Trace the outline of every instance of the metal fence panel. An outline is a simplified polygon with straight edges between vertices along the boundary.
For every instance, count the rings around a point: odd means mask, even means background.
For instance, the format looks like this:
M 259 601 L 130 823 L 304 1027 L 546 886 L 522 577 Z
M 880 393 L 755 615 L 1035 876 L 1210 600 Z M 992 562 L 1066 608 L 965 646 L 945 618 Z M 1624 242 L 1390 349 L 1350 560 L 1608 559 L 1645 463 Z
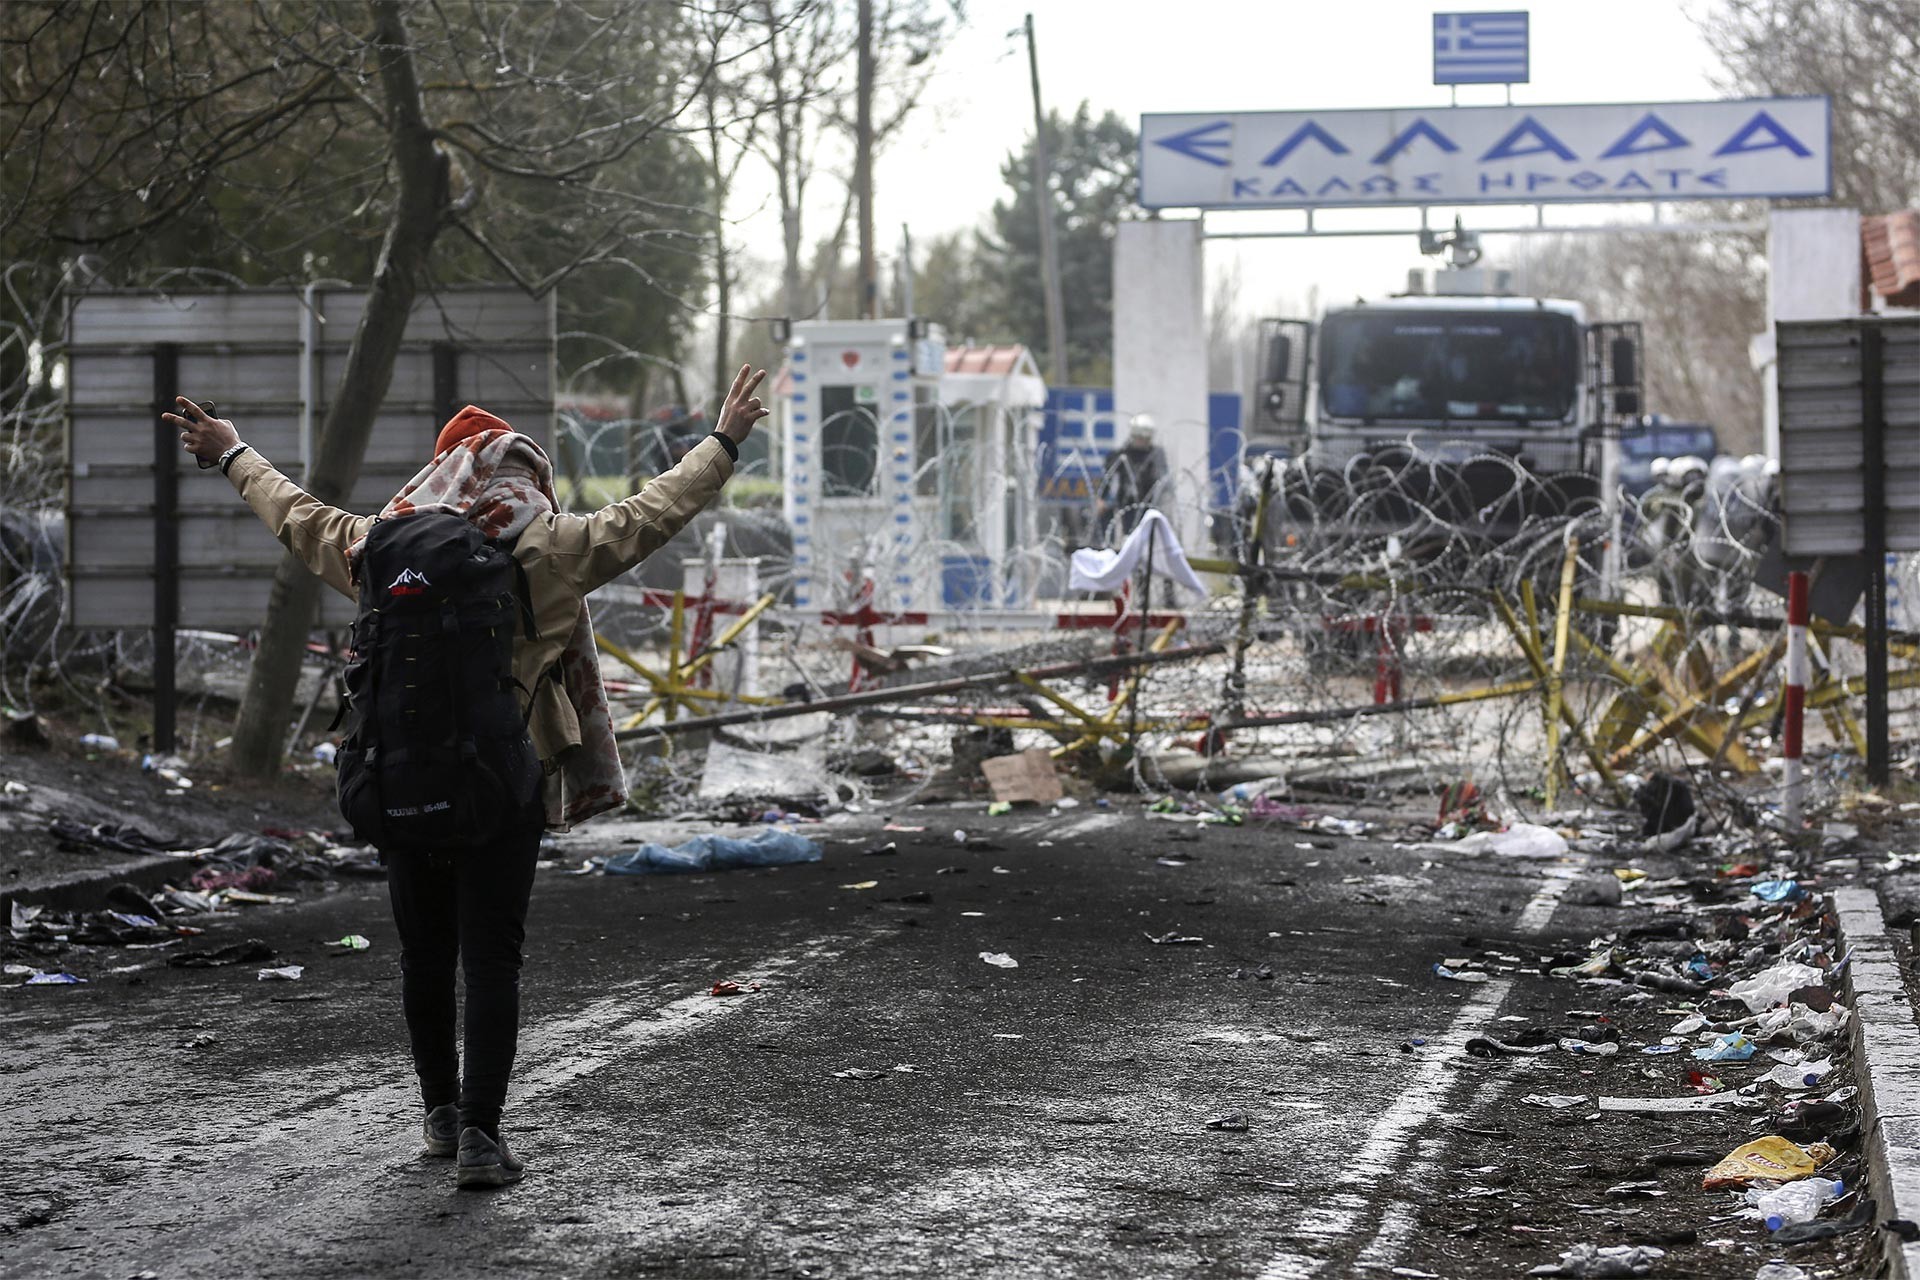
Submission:
M 1920 319 L 1864 317 L 1858 320 L 1781 322 L 1777 327 L 1782 501 L 1786 550 L 1793 555 L 1857 554 L 1865 544 L 1861 328 L 1877 324 L 1884 332 L 1884 459 L 1888 550 L 1920 551 Z
M 299 292 L 260 290 L 191 294 L 96 292 L 74 296 L 69 310 L 67 556 L 70 621 L 78 627 L 123 628 L 151 626 L 154 606 L 154 351 L 157 344 L 177 344 L 180 388 L 236 421 L 244 438 L 296 482 L 304 482 L 311 450 L 302 428 L 319 431 L 367 297 L 364 291 L 316 292 L 309 303 Z M 554 302 L 509 288 L 443 289 L 416 304 L 348 509 L 373 512 L 428 460 L 438 428 L 459 405 L 477 402 L 550 448 L 554 427 Z M 181 627 L 244 631 L 260 624 L 281 550 L 222 479 L 177 452 Z M 341 626 L 352 617 L 353 603 L 328 592 L 322 606 L 321 625 Z M 310 416 L 303 418 L 303 391 L 311 399 Z M 303 384 L 302 360 L 312 361 Z

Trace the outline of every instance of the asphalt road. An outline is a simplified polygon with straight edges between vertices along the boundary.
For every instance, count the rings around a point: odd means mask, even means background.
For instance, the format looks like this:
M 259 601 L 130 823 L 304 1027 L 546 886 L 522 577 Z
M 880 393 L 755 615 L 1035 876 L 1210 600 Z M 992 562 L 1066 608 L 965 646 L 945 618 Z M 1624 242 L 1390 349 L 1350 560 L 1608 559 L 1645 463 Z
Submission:
M 983 820 L 975 805 L 893 813 L 926 833 L 879 833 L 872 814 L 807 829 L 829 843 L 824 864 L 715 875 L 620 880 L 543 870 L 534 892 L 521 1055 L 505 1127 L 530 1167 L 525 1183 L 498 1193 L 457 1193 L 449 1163 L 418 1156 L 418 1112 L 400 1018 L 397 949 L 381 886 L 361 884 L 223 924 L 209 942 L 259 936 L 307 972 L 299 983 L 264 982 L 242 969 L 106 971 L 155 957 L 103 949 L 72 960 L 90 986 L 0 991 L 0 1126 L 9 1137 L 0 1208 L 0 1274 L 11 1276 L 367 1275 L 1296 1277 L 1383 1274 L 1413 1257 L 1429 1275 L 1517 1274 L 1640 1210 L 1617 1204 L 1609 1222 L 1576 1216 L 1552 1181 L 1571 1141 L 1516 1099 L 1586 1070 L 1562 1055 L 1489 1069 L 1457 1051 L 1502 1016 L 1559 1017 L 1555 984 L 1521 973 L 1475 986 L 1436 979 L 1433 962 L 1471 950 L 1537 956 L 1618 926 L 1619 914 L 1559 901 L 1577 865 L 1438 854 L 1278 827 L 1209 830 L 1094 809 Z M 1684 1272 L 1750 1276 L 1762 1253 L 1745 1241 Z M 1458 1209 L 1461 1169 L 1508 1229 L 1484 1232 Z M 335 955 L 324 944 L 352 931 L 374 940 L 370 952 Z M 568 843 L 571 853 L 634 831 L 601 827 Z M 759 986 L 733 998 L 708 994 L 721 979 Z M 1002 847 L 956 845 L 957 825 Z M 1656 1141 L 1629 1124 L 1603 1140 Z M 898 842 L 897 855 L 864 856 L 879 839 Z M 1018 968 L 990 966 L 981 952 L 1007 952 Z M 1242 1112 L 1245 1132 L 1208 1127 Z M 1265 964 L 1271 980 L 1232 975 Z

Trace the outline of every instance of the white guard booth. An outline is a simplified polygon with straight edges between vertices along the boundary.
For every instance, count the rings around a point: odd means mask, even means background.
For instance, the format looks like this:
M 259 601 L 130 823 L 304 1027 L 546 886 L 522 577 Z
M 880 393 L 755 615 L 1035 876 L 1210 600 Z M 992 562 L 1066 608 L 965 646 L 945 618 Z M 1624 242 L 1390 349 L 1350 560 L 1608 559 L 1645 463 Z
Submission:
M 863 581 L 873 581 L 872 604 L 883 613 L 1014 607 L 1025 603 L 1034 575 L 1024 554 L 1034 543 L 1033 463 L 1046 389 L 1024 347 L 948 349 L 939 328 L 918 320 L 797 322 L 792 327 L 779 393 L 784 465 L 784 512 L 793 532 L 793 605 L 802 610 L 856 610 Z

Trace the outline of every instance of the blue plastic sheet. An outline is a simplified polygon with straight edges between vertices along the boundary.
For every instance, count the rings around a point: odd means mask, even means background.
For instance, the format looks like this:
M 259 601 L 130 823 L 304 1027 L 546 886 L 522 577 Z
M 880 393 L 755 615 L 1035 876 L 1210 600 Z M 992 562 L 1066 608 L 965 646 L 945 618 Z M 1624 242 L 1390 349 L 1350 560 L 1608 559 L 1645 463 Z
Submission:
M 822 861 L 823 851 L 819 844 L 786 831 L 766 828 L 747 840 L 715 835 L 699 836 L 673 848 L 649 842 L 637 849 L 609 856 L 602 865 L 602 870 L 609 875 L 649 875 L 715 871 Z

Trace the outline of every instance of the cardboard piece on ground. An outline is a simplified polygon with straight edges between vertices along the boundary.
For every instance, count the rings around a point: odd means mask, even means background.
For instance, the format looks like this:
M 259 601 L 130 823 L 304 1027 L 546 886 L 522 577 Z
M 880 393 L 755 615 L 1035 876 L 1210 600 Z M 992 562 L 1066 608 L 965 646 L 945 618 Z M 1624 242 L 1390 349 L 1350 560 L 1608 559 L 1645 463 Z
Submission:
M 1049 752 L 1044 748 L 1034 748 L 1017 754 L 986 759 L 980 764 L 995 800 L 1012 803 L 1027 802 L 1049 804 L 1062 798 L 1063 792 Z
M 1624 1112 L 1644 1114 L 1667 1114 L 1712 1111 L 1718 1107 L 1734 1103 L 1738 1095 L 1733 1091 L 1724 1091 L 1712 1094 L 1659 1098 L 1623 1098 L 1599 1097 L 1598 1109 L 1603 1112 Z

